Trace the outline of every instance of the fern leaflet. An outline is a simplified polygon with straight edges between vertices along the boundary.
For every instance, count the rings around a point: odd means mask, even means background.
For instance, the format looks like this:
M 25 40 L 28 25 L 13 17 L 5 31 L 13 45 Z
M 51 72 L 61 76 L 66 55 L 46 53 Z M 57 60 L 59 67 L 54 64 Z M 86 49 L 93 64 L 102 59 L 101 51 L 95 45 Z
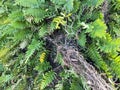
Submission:
M 29 59 L 33 54 L 33 53 L 41 47 L 42 47 L 43 43 L 44 42 L 40 42 L 34 39 L 33 39 L 31 43 L 28 47 L 28 49 L 25 56 L 26 60 L 26 63 Z
M 55 72 L 51 71 L 50 71 L 46 73 L 45 74 L 41 83 L 41 87 L 40 85 L 41 90 L 42 90 L 47 86 L 53 81 L 55 76 Z

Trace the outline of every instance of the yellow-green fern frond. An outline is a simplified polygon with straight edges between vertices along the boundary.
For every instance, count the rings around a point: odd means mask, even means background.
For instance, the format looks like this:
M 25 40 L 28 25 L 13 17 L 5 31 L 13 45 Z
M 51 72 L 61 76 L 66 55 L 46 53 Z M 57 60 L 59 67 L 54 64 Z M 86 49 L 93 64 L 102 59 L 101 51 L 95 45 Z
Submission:
M 55 18 L 54 17 L 53 22 L 57 23 L 56 24 L 56 29 L 60 29 L 60 25 L 59 27 L 60 24 L 64 26 L 66 23 L 66 21 L 64 21 L 64 17 L 59 16 Z
M 9 48 L 2 48 L 0 51 L 0 58 L 4 57 L 8 52 L 9 50 Z
M 44 52 L 40 55 L 40 59 L 39 59 L 41 63 L 43 63 L 45 59 L 46 55 L 46 53 Z

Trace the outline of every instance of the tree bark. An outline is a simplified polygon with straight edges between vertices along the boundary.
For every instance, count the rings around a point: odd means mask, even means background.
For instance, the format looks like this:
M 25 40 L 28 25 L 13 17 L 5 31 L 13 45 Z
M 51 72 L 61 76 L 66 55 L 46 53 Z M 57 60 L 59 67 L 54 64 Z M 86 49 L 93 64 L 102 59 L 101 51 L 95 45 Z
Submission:
M 94 67 L 87 62 L 79 52 L 72 47 L 66 47 L 60 46 L 59 45 L 58 50 L 63 56 L 64 62 L 65 60 L 66 65 L 72 67 L 75 72 L 79 75 L 84 77 L 87 81 L 88 87 L 89 85 L 91 89 L 94 90 L 114 90 L 112 86 L 110 84 L 106 83 L 106 81 L 99 75 L 101 74 L 98 74 Z
M 75 72 L 80 76 L 82 76 L 86 79 L 88 86 L 91 86 L 89 87 L 93 90 L 114 90 L 114 89 L 111 84 L 106 82 L 97 71 L 98 70 L 94 70 L 96 69 L 86 61 L 83 56 L 78 50 L 78 46 L 77 48 L 74 43 L 74 45 L 70 45 L 67 43 L 62 41 L 67 41 L 67 42 L 71 43 L 71 42 L 75 42 L 73 41 L 75 40 L 71 41 L 72 39 L 70 41 L 66 39 L 66 36 L 64 35 L 54 35 L 56 36 L 52 39 L 49 37 L 47 37 L 48 40 L 54 44 L 57 48 L 57 53 L 61 53 L 63 57 L 64 62 L 67 67 L 72 67 Z M 60 43 L 61 42 L 63 43 Z

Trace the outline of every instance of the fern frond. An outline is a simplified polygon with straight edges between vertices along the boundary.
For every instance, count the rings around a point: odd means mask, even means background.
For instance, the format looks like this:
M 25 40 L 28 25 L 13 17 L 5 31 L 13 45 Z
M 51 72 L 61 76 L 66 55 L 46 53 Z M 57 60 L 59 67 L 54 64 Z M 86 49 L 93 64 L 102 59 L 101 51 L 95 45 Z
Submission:
M 92 38 L 105 38 L 106 34 L 106 31 L 107 27 L 103 21 L 99 19 L 96 20 L 92 23 L 91 23 L 89 27 L 86 31 L 86 33 L 89 33 Z
M 9 35 L 13 33 L 14 31 L 14 29 L 13 28 L 9 26 L 3 25 L 3 27 L 2 25 L 0 30 L 1 36 L 0 37 L 4 36 L 5 35 Z M 2 29 L 4 30 L 1 30 Z
M 73 10 L 74 6 L 74 0 L 69 0 L 68 2 L 67 0 L 64 6 L 65 10 L 67 10 L 69 12 Z
M 48 30 L 48 26 L 49 27 L 46 23 L 46 25 L 43 24 L 40 29 L 39 31 L 39 35 L 40 37 L 44 37 L 46 34 L 50 32 L 50 30 Z
M 120 0 L 112 0 L 114 9 L 116 10 L 120 10 Z
M 0 86 L 1 86 L 10 80 L 12 77 L 11 75 L 3 75 L 1 76 L 0 77 Z
M 78 11 L 81 3 L 79 0 L 74 0 L 74 9 L 73 13 Z
M 110 75 L 109 71 L 109 67 L 108 66 L 103 59 L 95 47 L 96 46 L 90 45 L 90 47 L 88 49 L 88 56 L 94 61 L 92 62 L 96 62 L 95 63 L 98 69 L 99 68 L 103 70 L 107 73 L 108 77 Z
M 87 0 L 83 1 L 87 3 L 84 4 L 87 5 L 89 7 L 95 7 L 96 8 L 101 5 L 104 1 L 105 0 Z
M 57 7 L 55 8 L 59 8 L 63 6 L 64 6 L 64 10 L 67 12 L 71 12 L 73 10 L 74 6 L 74 0 L 68 0 L 70 1 L 64 0 L 51 0 Z
M 26 62 L 28 61 L 30 57 L 34 54 L 35 51 L 39 49 L 39 48 L 43 46 L 43 42 L 40 42 L 34 39 L 33 39 L 29 46 L 28 45 L 28 49 L 25 56 Z
M 54 80 L 55 76 L 55 72 L 54 71 L 50 71 L 46 73 L 45 74 L 42 81 L 40 85 L 41 90 L 42 90 L 47 86 Z
M 24 90 L 26 88 L 26 84 L 25 80 L 20 79 L 8 89 L 5 90 L 9 90 L 14 89 L 17 90 Z
M 52 0 L 50 1 L 57 5 L 61 5 L 65 4 L 66 1 L 64 0 Z
M 35 21 L 37 22 L 41 21 L 46 17 L 51 16 L 49 14 L 51 13 L 46 10 L 39 8 L 30 8 L 25 10 L 24 11 L 24 15 L 27 16 L 33 16 Z
M 24 22 L 19 21 L 15 22 L 11 22 L 10 26 L 16 29 L 25 29 L 27 26 L 28 25 Z
M 40 62 L 43 63 L 45 59 L 46 53 L 44 51 L 40 56 Z
M 110 66 L 113 71 L 114 71 L 118 78 L 120 78 L 120 56 L 116 56 L 118 57 L 113 58 L 113 60 Z
M 45 63 L 39 63 L 38 66 L 35 67 L 35 70 L 37 70 L 41 73 L 45 72 L 50 69 L 52 68 L 49 62 L 45 61 L 43 62 Z
M 14 34 L 13 40 L 14 39 L 16 41 L 22 41 L 30 36 L 31 36 L 30 30 L 24 29 L 22 30 L 17 30 Z M 21 38 L 21 36 L 22 36 L 22 37 Z
M 59 53 L 57 53 L 55 61 L 59 63 L 60 65 L 64 66 L 64 61 L 62 55 Z
M 54 17 L 53 22 L 56 23 L 56 29 L 60 29 L 60 25 L 59 27 L 60 24 L 64 26 L 66 24 L 66 20 L 65 22 L 64 17 L 59 16 L 55 18 Z
M 9 51 L 11 49 L 7 48 L 2 48 L 0 51 L 0 58 L 4 57 Z
M 55 90 L 63 90 L 63 83 L 59 81 L 58 84 L 55 85 Z
M 13 11 L 10 15 L 9 13 L 9 18 L 11 22 L 16 21 L 22 21 L 24 17 L 23 18 L 23 13 L 19 10 L 15 11 Z
M 120 42 L 120 38 L 112 39 L 112 36 L 111 38 L 110 34 L 107 33 L 106 35 L 106 39 L 104 39 L 103 38 L 102 43 L 100 43 L 99 47 L 101 51 L 104 51 L 105 53 L 109 53 L 113 54 L 117 52 L 118 50 L 119 52 Z
M 8 17 L 4 15 L 5 16 L 1 16 L 0 19 L 0 25 L 4 25 L 9 23 Z
M 82 75 L 81 77 L 74 77 L 73 76 L 71 85 L 70 90 L 90 90 L 90 88 L 87 84 L 85 78 L 84 79 Z
M 86 36 L 85 32 L 81 32 L 79 36 L 78 34 L 78 44 L 83 47 L 85 47 L 86 41 Z
M 79 79 L 73 79 L 71 85 L 70 90 L 85 90 L 83 88 L 80 84 L 78 80 Z
M 38 6 L 38 0 L 24 0 L 26 1 L 22 0 L 15 0 L 15 4 L 17 4 L 21 6 L 28 7 L 34 7 Z

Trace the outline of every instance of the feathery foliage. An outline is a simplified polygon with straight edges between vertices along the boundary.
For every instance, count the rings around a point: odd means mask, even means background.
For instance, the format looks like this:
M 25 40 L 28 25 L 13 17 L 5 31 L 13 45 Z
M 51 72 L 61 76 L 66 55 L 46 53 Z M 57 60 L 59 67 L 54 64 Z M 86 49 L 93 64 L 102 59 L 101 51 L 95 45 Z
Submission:
M 54 80 L 55 74 L 53 71 L 50 71 L 46 73 L 45 74 L 43 77 L 43 79 L 41 83 L 40 88 L 43 89 L 48 85 Z
M 106 79 L 109 78 L 115 79 L 120 79 L 120 20 L 120 0 L 107 0 L 107 5 L 104 0 L 1 0 L 0 3 L 0 90 L 54 90 L 52 89 L 59 90 L 79 90 L 77 89 L 85 90 L 89 90 L 87 83 L 83 76 L 77 76 L 75 72 L 71 69 L 66 68 L 65 65 L 64 59 L 60 53 L 54 54 L 53 52 L 55 48 L 48 50 L 49 42 L 45 39 L 49 36 L 54 38 L 56 32 L 60 31 L 66 34 L 66 36 L 76 39 L 81 50 L 85 57 L 91 60 L 87 60 L 91 62 L 95 66 L 99 73 L 105 73 Z M 59 66 L 63 69 L 60 68 L 60 72 L 56 71 Z M 108 6 L 105 9 L 104 5 Z M 119 88 L 119 85 L 114 85 Z M 51 57 L 52 53 L 53 57 Z M 55 54 L 56 58 L 54 58 Z M 114 84 L 117 82 L 113 82 Z M 55 59 L 55 61 L 52 60 Z

